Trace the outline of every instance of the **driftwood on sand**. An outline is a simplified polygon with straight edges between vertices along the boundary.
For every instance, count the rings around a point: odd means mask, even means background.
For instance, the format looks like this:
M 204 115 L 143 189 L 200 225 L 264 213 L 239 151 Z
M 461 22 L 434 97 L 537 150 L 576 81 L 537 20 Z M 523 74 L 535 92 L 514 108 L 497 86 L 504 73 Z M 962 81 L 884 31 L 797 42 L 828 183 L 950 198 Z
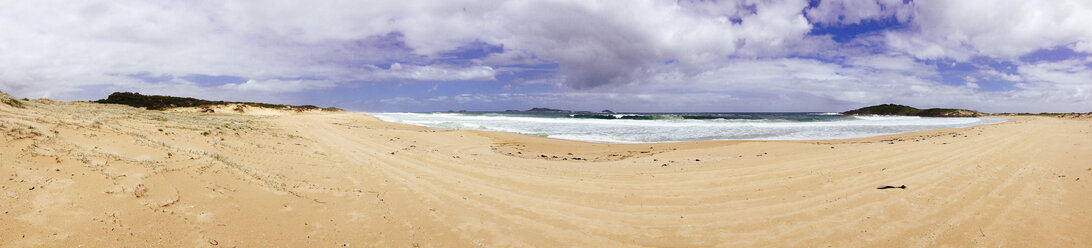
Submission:
M 893 188 L 906 189 L 906 186 L 904 185 L 898 186 L 884 185 L 880 185 L 882 186 L 878 186 L 877 189 L 889 189 Z

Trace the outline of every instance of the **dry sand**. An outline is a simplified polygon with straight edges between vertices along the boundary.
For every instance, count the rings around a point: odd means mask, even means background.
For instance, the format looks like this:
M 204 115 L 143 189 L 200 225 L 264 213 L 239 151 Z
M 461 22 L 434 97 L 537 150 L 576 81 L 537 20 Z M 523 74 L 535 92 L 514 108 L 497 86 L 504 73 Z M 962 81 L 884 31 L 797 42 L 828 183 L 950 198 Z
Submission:
M 619 247 L 642 246 L 669 247 L 986 247 L 1092 247 L 1092 121 L 1022 116 L 1001 124 L 838 141 L 726 141 L 632 145 L 593 144 L 500 133 L 433 130 L 385 122 L 357 113 L 292 113 L 277 115 L 206 114 L 139 110 L 123 106 L 37 101 L 19 109 L 0 103 L 0 243 L 4 247 L 329 247 L 333 246 L 422 247 Z M 907 185 L 907 189 L 875 189 L 881 185 Z

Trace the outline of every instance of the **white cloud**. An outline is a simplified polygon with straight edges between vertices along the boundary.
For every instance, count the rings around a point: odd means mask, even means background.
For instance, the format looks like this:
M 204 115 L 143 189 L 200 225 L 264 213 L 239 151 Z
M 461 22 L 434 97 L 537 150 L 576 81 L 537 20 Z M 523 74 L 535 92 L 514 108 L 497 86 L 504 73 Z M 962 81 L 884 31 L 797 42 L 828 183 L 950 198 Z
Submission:
M 900 22 L 905 22 L 909 20 L 913 12 L 913 2 L 906 3 L 902 0 L 827 0 L 819 2 L 818 6 L 807 10 L 808 18 L 814 22 L 830 25 L 837 24 L 856 24 L 866 21 L 893 17 Z
M 395 63 L 391 65 L 389 70 L 376 71 L 373 77 L 377 79 L 402 79 L 425 80 L 495 80 L 495 71 L 492 67 L 486 66 L 473 66 L 467 67 L 445 66 L 441 65 L 437 66 L 427 66 L 405 65 Z
M 1075 42 L 1071 48 L 1071 49 L 1078 52 L 1087 53 L 1092 53 L 1092 41 L 1086 40 Z
M 742 91 L 758 94 L 765 92 L 774 92 L 778 94 L 807 94 L 833 101 L 844 103 L 840 106 L 893 102 L 914 103 L 928 103 L 927 98 L 940 97 L 950 94 L 965 94 L 970 93 L 956 87 L 942 84 L 923 77 L 935 75 L 935 69 L 914 64 L 898 66 L 902 68 L 920 66 L 922 71 L 877 70 L 875 66 L 884 67 L 892 67 L 895 63 L 872 65 L 845 66 L 808 59 L 769 59 L 771 60 L 736 61 L 716 70 L 706 72 L 688 80 L 697 83 L 693 88 L 707 90 L 729 90 Z M 875 60 L 901 61 L 887 57 L 880 57 Z M 777 105 L 777 101 L 766 104 Z
M 253 80 L 248 80 L 247 82 L 238 84 L 232 83 L 224 84 L 218 87 L 220 89 L 246 92 L 247 91 L 253 91 L 271 93 L 276 93 L 297 92 L 307 90 L 319 89 L 335 87 L 337 85 L 331 82 L 319 80 L 285 80 L 274 79 L 261 81 Z
M 65 1 L 7 2 L 0 14 L 0 89 L 20 96 L 80 99 L 105 95 L 101 90 L 146 90 L 152 93 L 232 98 L 301 94 L 306 91 L 343 87 L 352 82 L 490 80 L 529 71 L 551 73 L 507 81 L 508 89 L 555 87 L 564 92 L 553 95 L 535 95 L 526 102 L 565 100 L 588 102 L 579 97 L 595 97 L 606 104 L 641 103 L 665 97 L 698 97 L 728 103 L 787 109 L 831 107 L 886 102 L 988 106 L 1002 102 L 1021 107 L 1049 96 L 1058 108 L 1088 102 L 1088 66 L 1080 62 L 1021 64 L 1017 57 L 1045 48 L 1068 47 L 1079 52 L 1092 52 L 1092 2 L 1077 0 L 1042 2 L 1010 0 L 993 1 L 901 0 L 826 0 L 811 8 L 805 0 L 674 1 L 670 0 L 453 1 L 307 2 L 283 1 Z M 942 83 L 934 60 L 967 62 L 981 56 L 1017 63 L 1018 73 L 981 70 L 969 75 L 981 81 L 996 79 L 1019 82 L 1012 92 L 983 92 L 976 82 Z M 868 34 L 844 44 L 834 42 L 830 36 L 807 36 L 814 26 L 837 26 L 891 18 L 907 25 L 906 29 Z M 178 79 L 147 83 L 130 75 L 142 74 L 178 77 L 197 74 L 233 76 L 249 81 L 212 86 Z M 474 43 L 503 47 L 503 52 L 461 57 L 452 53 Z M 481 98 L 473 94 L 433 100 L 497 104 L 510 96 Z M 694 100 L 680 105 L 663 104 L 650 107 L 702 105 Z
M 1045 105 L 1050 104 L 1082 104 L 1084 108 L 1092 105 L 1092 85 L 1089 81 L 1092 77 L 1092 60 L 1086 59 L 1075 59 L 1066 61 L 1042 63 L 1026 66 L 1021 66 L 1019 70 L 1020 74 L 1027 78 L 1027 82 L 1020 85 L 1027 94 L 1032 94 Z M 1077 108 L 1070 108 L 1074 111 L 1084 111 Z
M 90 85 L 114 85 L 126 75 L 144 73 L 171 75 L 226 75 L 262 81 L 274 78 L 323 78 L 333 81 L 368 80 L 378 78 L 402 78 L 414 80 L 459 80 L 492 78 L 490 64 L 448 65 L 431 63 L 443 53 L 475 41 L 504 45 L 507 50 L 559 63 L 570 87 L 587 88 L 603 85 L 639 82 L 641 71 L 671 58 L 690 65 L 703 65 L 733 54 L 756 56 L 787 53 L 811 28 L 800 12 L 806 5 L 804 0 L 708 3 L 695 6 L 668 1 L 515 1 L 493 2 L 463 1 L 338 2 L 305 3 L 288 1 L 260 2 L 243 1 L 185 2 L 98 1 L 73 3 L 68 1 L 9 3 L 0 11 L 0 25 L 6 28 L 0 36 L 0 69 L 0 84 L 4 89 L 22 94 L 70 94 Z M 393 62 L 420 64 L 410 74 L 368 69 L 373 65 Z M 29 84 L 50 84 L 46 88 Z M 707 6 L 721 10 L 709 12 Z
M 844 64 L 862 68 L 868 68 L 879 71 L 887 71 L 911 74 L 925 77 L 937 75 L 937 69 L 935 65 L 928 65 L 918 61 L 913 58 L 895 54 L 877 54 L 875 55 L 864 55 L 848 57 Z
M 941 0 L 914 1 L 917 8 L 913 21 L 914 28 L 910 31 L 889 33 L 887 38 L 892 47 L 914 55 L 921 59 L 950 58 L 965 60 L 975 55 L 1010 59 L 1042 49 L 1076 44 L 1077 49 L 1082 49 L 1092 38 L 1092 30 L 1087 27 L 1092 21 L 1092 2 L 1082 0 L 1036 1 L 1010 0 L 957 1 Z
M 1018 82 L 1025 80 L 1020 76 L 1015 74 L 1006 73 L 995 70 L 989 69 L 990 70 L 985 70 L 979 71 L 984 75 L 989 78 L 998 79 L 1009 81 Z
M 978 82 L 978 79 L 974 77 L 970 76 L 966 76 L 962 79 L 966 82 L 969 83 L 973 83 Z M 977 88 L 976 86 L 975 88 Z

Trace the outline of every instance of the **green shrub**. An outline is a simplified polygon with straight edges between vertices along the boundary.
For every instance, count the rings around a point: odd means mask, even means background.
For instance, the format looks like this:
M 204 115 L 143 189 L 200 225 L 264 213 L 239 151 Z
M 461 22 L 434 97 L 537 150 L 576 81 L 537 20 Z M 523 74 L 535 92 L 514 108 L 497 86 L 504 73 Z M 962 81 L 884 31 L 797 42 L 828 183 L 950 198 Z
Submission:
M 982 113 L 970 110 L 956 109 L 940 108 L 920 109 L 904 105 L 890 104 L 882 104 L 844 112 L 841 114 L 852 115 L 888 115 L 911 116 L 934 117 L 971 117 L 978 116 Z
M 139 93 L 127 92 L 114 92 L 105 99 L 96 100 L 95 103 L 114 104 L 119 104 L 152 110 L 162 110 L 181 107 L 204 107 L 214 105 L 239 104 L 257 107 L 279 109 L 313 110 L 321 108 L 313 105 L 302 105 L 298 106 L 294 105 L 272 104 L 266 103 L 244 102 L 214 101 L 185 97 L 162 96 L 156 95 L 143 95 Z
M 891 104 L 882 104 L 878 105 L 866 107 L 855 110 L 843 112 L 843 114 L 870 115 L 915 115 L 922 110 L 912 107 L 903 105 Z
M 20 108 L 24 108 L 25 106 L 22 102 L 16 99 L 12 98 L 8 98 L 3 101 L 4 103 L 9 105 L 13 107 Z

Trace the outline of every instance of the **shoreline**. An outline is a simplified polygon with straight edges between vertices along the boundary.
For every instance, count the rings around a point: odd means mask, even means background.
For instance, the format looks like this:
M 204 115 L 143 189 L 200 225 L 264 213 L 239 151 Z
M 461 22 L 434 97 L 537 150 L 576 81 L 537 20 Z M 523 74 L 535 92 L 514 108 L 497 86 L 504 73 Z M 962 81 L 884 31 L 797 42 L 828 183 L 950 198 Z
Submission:
M 32 102 L 23 110 L 0 105 L 0 123 L 5 134 L 0 152 L 0 246 L 107 246 L 115 244 L 212 247 L 297 246 L 586 246 L 637 247 L 658 246 L 749 247 L 830 245 L 843 247 L 908 246 L 1091 246 L 1092 173 L 1086 161 L 1092 160 L 1092 121 L 1043 117 L 1017 117 L 1003 123 L 841 140 L 710 141 L 644 144 L 602 144 L 487 131 L 440 130 L 384 121 L 363 113 L 294 113 L 275 115 L 210 114 L 150 111 L 112 105 Z M 876 189 L 882 185 L 907 186 L 903 189 Z
M 510 156 L 532 159 L 538 159 L 545 155 L 551 160 L 557 160 L 574 157 L 592 161 L 614 161 L 622 159 L 637 157 L 644 157 L 652 154 L 683 149 L 694 149 L 713 146 L 730 146 L 745 143 L 781 143 L 831 145 L 848 144 L 899 143 L 908 141 L 915 142 L 925 141 L 931 138 L 953 133 L 970 130 L 982 126 L 1002 125 L 1016 120 L 1010 118 L 1003 122 L 979 125 L 968 127 L 933 129 L 929 130 L 855 138 L 816 140 L 716 140 L 640 143 L 606 143 L 587 141 L 563 139 L 499 131 L 483 130 L 464 130 L 434 129 L 416 125 L 384 121 L 376 118 L 376 120 L 394 124 L 440 131 L 462 131 L 469 132 L 495 139 L 501 149 L 496 149 Z M 581 150 L 585 152 L 567 156 L 569 152 L 557 150 L 557 147 L 579 147 L 575 149 L 569 148 L 567 150 Z M 612 153 L 604 151 L 608 149 L 617 149 L 636 152 L 620 152 Z M 1041 117 L 1016 117 L 1020 118 L 1043 118 Z M 529 153 L 515 153 L 525 151 Z M 593 154 L 605 154 L 598 156 Z
M 981 120 L 985 123 L 962 127 L 946 127 L 923 130 L 914 130 L 894 133 L 878 134 L 872 134 L 868 136 L 858 137 L 838 137 L 815 139 L 785 138 L 777 139 L 752 138 L 748 139 L 733 139 L 729 138 L 721 139 L 691 140 L 667 141 L 616 141 L 570 138 L 557 138 L 556 134 L 552 135 L 545 134 L 541 135 L 498 130 L 476 129 L 451 128 L 435 127 L 424 125 L 406 123 L 399 121 L 391 121 L 375 116 L 378 114 L 393 114 L 391 113 L 359 112 L 352 112 L 363 114 L 385 122 L 421 127 L 436 130 L 456 130 L 479 131 L 509 133 L 530 136 L 543 137 L 554 139 L 586 142 L 597 144 L 633 144 L 637 145 L 644 144 L 677 143 L 715 141 L 827 141 L 866 138 L 872 137 L 903 134 L 944 129 L 961 128 L 997 124 L 1011 121 L 1013 117 L 1022 117 L 1020 116 L 996 116 L 974 117 L 914 117 L 917 118 L 933 118 L 940 119 L 963 118 L 971 118 Z M 813 121 L 811 122 L 792 122 L 795 123 L 823 123 L 826 121 Z M 638 121 L 655 121 L 653 120 L 635 120 Z M 888 117 L 903 117 L 901 116 L 885 116 Z M 657 114 L 667 114 L 665 113 L 654 113 Z M 564 121 L 569 119 L 562 118 Z

